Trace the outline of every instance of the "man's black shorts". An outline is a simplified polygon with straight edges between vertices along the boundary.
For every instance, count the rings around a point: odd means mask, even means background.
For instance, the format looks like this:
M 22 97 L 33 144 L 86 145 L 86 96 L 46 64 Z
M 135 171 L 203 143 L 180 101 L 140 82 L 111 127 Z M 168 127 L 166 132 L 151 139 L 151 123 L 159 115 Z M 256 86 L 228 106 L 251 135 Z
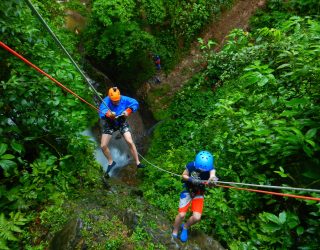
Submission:
M 108 119 L 100 119 L 100 123 L 102 130 L 102 134 L 107 134 L 112 135 L 115 131 L 119 130 L 122 135 L 127 132 L 130 131 L 130 127 L 128 123 L 125 121 L 116 121 Z

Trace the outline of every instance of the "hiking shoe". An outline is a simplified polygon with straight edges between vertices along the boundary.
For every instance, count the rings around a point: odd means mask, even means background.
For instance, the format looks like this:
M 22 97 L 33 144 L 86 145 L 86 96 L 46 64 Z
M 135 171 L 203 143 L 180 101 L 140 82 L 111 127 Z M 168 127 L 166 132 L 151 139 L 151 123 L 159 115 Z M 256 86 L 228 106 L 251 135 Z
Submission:
M 182 224 L 182 230 L 180 235 L 180 239 L 182 242 L 186 242 L 188 239 L 188 229 L 186 229 L 184 228 L 184 224 Z
M 116 163 L 114 160 L 111 165 L 110 163 L 107 168 L 106 174 L 108 174 L 111 170 L 116 164 Z
M 145 168 L 146 166 L 141 163 L 140 162 L 137 166 L 137 168 Z
M 172 237 L 175 239 L 179 238 L 178 237 L 178 235 L 173 233 L 172 232 Z

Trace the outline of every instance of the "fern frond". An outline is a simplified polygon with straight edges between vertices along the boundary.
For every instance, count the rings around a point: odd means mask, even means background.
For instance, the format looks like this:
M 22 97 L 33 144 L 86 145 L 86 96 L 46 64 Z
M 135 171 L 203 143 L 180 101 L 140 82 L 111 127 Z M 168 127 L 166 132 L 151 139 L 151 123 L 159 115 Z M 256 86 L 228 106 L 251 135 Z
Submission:
M 6 220 L 5 215 L 2 213 L 0 216 L 0 240 L 4 240 L 6 242 L 7 240 L 12 241 L 17 241 L 17 239 L 13 234 L 11 229 L 10 231 L 11 226 L 12 226 L 10 221 Z
M 7 246 L 7 245 L 5 240 L 0 238 L 0 249 L 3 250 L 10 250 Z

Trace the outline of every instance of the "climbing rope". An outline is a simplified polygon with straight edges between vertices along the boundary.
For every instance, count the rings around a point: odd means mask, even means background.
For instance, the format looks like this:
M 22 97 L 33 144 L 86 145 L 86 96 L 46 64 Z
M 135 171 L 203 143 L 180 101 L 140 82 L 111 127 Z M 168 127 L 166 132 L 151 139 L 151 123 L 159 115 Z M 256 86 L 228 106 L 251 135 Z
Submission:
M 91 88 L 105 106 L 108 108 L 107 104 L 106 104 L 100 96 L 99 94 L 90 82 L 90 81 L 85 75 L 77 64 L 73 59 L 72 57 L 68 52 L 60 41 L 45 21 L 40 14 L 35 8 L 31 2 L 30 0 L 25 0 L 28 6 L 31 10 L 36 16 L 40 21 L 48 32 L 52 37 L 56 43 L 67 56 L 86 82 Z
M 316 189 L 311 189 L 299 188 L 283 186 L 276 186 L 268 185 L 250 184 L 244 183 L 230 182 L 226 182 L 220 181 L 219 183 L 223 184 L 236 185 L 249 186 L 254 187 L 258 187 L 274 189 L 291 190 L 297 191 L 312 192 L 320 193 L 320 190 Z
M 217 186 L 225 188 L 232 188 L 238 190 L 245 190 L 251 192 L 263 193 L 268 194 L 295 198 L 309 200 L 313 200 L 320 201 L 320 198 L 312 197 L 297 195 L 280 193 L 261 190 L 252 189 L 221 185 L 221 184 L 225 184 L 242 185 L 259 187 L 279 189 L 283 189 L 301 191 L 320 192 L 320 190 L 312 189 L 297 188 L 289 187 L 276 186 L 264 185 L 249 184 L 232 182 L 227 182 L 217 181 Z M 28 65 L 36 70 L 54 82 L 63 89 L 73 95 L 80 100 L 85 103 L 98 112 L 102 112 L 94 106 L 78 95 L 45 72 L 9 47 L 0 40 L 0 46 L 7 50 L 12 54 L 20 59 Z M 159 170 L 180 178 L 182 176 L 172 172 L 159 167 L 153 164 L 145 158 L 139 153 L 137 154 L 150 165 Z
M 242 190 L 251 192 L 262 193 L 273 195 L 286 197 L 290 197 L 299 199 L 310 200 L 320 201 L 320 198 L 315 197 L 305 196 L 290 194 L 274 192 L 267 191 L 254 189 L 242 188 L 230 186 L 227 186 L 218 184 L 217 186 L 220 187 L 234 189 L 238 190 Z
M 231 184 L 236 185 L 251 186 L 267 188 L 280 189 L 292 190 L 299 191 L 320 192 L 320 190 L 314 189 L 308 189 L 300 188 L 288 187 L 278 186 L 264 185 L 248 184 L 244 183 L 230 182 L 216 181 L 217 185 L 215 186 L 226 188 L 231 188 L 239 190 L 243 190 L 251 192 L 263 193 L 268 194 L 280 196 L 296 198 L 300 199 L 313 200 L 320 201 L 320 198 L 305 196 L 289 194 L 274 192 L 267 191 L 254 189 L 243 188 L 231 186 L 221 185 L 222 184 Z M 150 165 L 159 170 L 167 173 L 174 176 L 181 178 L 181 175 L 174 173 L 159 167 L 155 165 L 150 162 L 140 154 L 138 153 L 140 157 Z M 207 184 L 207 181 L 203 181 L 204 184 Z
M 252 184 L 241 183 L 235 182 L 230 182 L 218 181 L 216 182 L 221 184 L 238 185 L 255 187 L 270 188 L 274 189 L 291 190 L 300 191 L 311 192 L 315 192 L 320 193 L 320 190 L 314 189 L 296 188 L 293 187 L 279 186 L 264 185 Z M 146 159 L 140 154 L 138 153 L 141 158 L 149 164 L 154 167 L 162 171 L 170 174 L 174 176 L 180 177 L 182 176 L 177 174 L 161 168 L 153 164 Z
M 7 50 L 8 51 L 12 54 L 20 59 L 28 65 L 35 69 L 37 71 L 45 76 L 62 88 L 68 92 L 73 95 L 80 100 L 88 105 L 92 108 L 99 112 L 101 112 L 100 110 L 81 97 L 71 90 L 62 84 L 54 78 L 45 72 L 22 56 L 5 44 L 1 41 L 0 42 L 0 46 Z
M 177 177 L 181 177 L 182 176 L 175 173 L 169 171 L 159 167 L 155 165 L 150 162 L 139 153 L 137 154 L 146 162 L 150 165 L 154 167 L 155 168 L 159 169 L 161 171 L 165 172 L 169 174 Z

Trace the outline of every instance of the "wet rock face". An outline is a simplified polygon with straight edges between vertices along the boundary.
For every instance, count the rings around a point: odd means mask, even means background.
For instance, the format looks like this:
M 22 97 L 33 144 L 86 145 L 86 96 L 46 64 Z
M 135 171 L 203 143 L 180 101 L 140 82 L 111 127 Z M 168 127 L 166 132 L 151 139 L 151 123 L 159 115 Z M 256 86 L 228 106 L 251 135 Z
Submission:
M 57 233 L 56 233 L 51 242 L 49 248 L 49 250 L 58 250 L 85 249 L 85 245 L 82 243 L 84 243 L 82 239 L 80 231 L 82 227 L 82 220 L 78 218 L 74 218 L 76 219 L 71 219 L 64 227 L 62 230 Z
M 121 180 L 114 178 L 109 179 L 110 188 L 105 190 L 102 186 L 98 186 L 84 194 L 77 201 L 72 201 L 64 206 L 64 211 L 70 215 L 70 221 L 66 223 L 62 230 L 56 233 L 51 241 L 49 249 L 54 250 L 85 249 L 140 249 L 144 248 L 149 250 L 151 246 L 162 246 L 158 249 L 174 249 L 225 250 L 216 240 L 200 231 L 191 229 L 188 243 L 183 243 L 178 239 L 173 239 L 171 236 L 173 218 L 167 218 L 164 213 L 145 201 L 138 187 L 125 185 Z

